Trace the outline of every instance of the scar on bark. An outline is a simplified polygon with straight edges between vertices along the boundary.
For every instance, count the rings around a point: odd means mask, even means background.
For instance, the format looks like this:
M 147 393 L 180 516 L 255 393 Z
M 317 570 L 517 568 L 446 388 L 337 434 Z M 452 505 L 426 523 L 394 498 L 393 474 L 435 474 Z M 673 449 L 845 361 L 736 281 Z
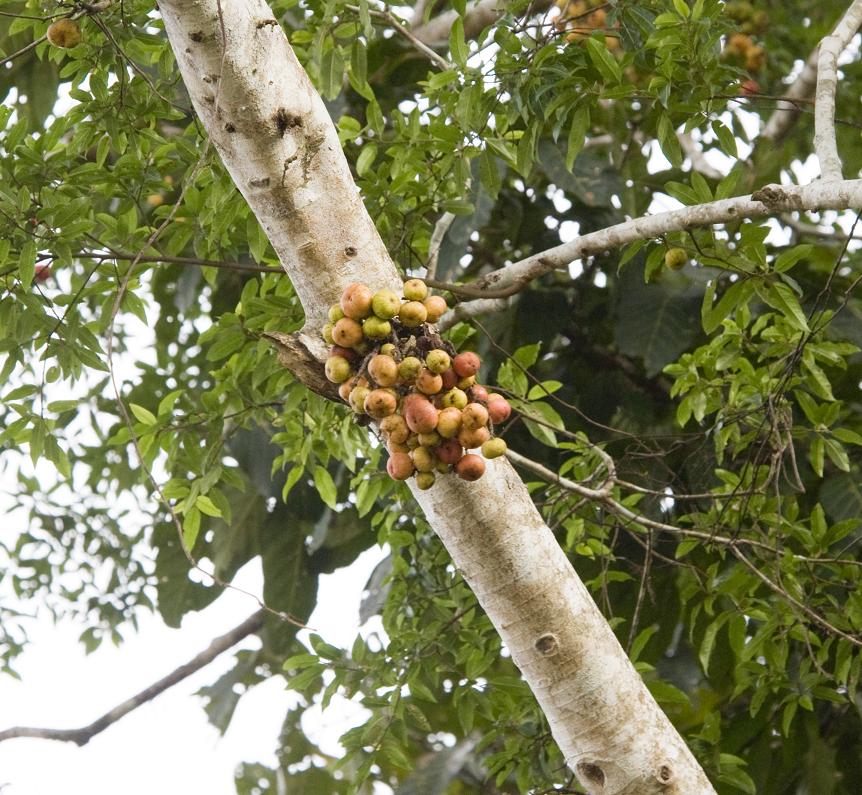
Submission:
M 303 123 L 301 117 L 289 114 L 287 110 L 283 108 L 279 108 L 276 112 L 273 118 L 279 137 L 283 137 L 287 130 L 296 127 L 301 127 Z
M 600 786 L 603 786 L 605 782 L 605 776 L 601 768 L 597 764 L 586 762 L 579 762 L 576 767 L 580 778 L 588 783 Z
M 551 633 L 546 633 L 538 638 L 535 643 L 535 647 L 543 656 L 554 656 L 559 650 L 558 640 L 555 635 Z

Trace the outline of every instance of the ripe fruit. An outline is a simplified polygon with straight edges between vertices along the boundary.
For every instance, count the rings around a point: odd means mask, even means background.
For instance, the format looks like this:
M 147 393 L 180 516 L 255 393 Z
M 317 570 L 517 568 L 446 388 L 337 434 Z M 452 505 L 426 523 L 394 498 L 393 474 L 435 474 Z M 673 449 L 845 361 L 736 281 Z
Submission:
M 496 437 L 485 442 L 481 448 L 482 455 L 487 459 L 492 459 L 504 455 L 507 449 L 507 444 L 502 438 Z
M 756 95 L 760 93 L 760 87 L 757 81 L 753 79 L 747 79 L 740 84 L 741 93 L 746 96 Z
M 766 57 L 766 53 L 763 47 L 756 45 L 749 49 L 745 57 L 745 68 L 751 72 L 756 72 L 760 70 L 765 63 Z
M 427 320 L 427 311 L 424 305 L 417 301 L 409 301 L 401 305 L 398 316 L 402 324 L 409 328 L 414 328 L 419 326 Z
M 325 375 L 329 381 L 336 384 L 340 384 L 346 381 L 352 374 L 352 369 L 349 362 L 345 358 L 338 356 L 330 356 L 325 363 Z
M 399 414 L 393 414 L 383 419 L 379 425 L 381 432 L 385 434 L 391 442 L 402 444 L 406 442 L 410 434 L 410 431 L 403 417 Z
M 461 445 L 467 449 L 474 449 L 480 447 L 490 439 L 490 432 L 487 427 L 481 427 L 472 429 L 468 429 L 463 427 L 456 437 Z
M 370 377 L 380 386 L 385 387 L 394 385 L 398 378 L 398 366 L 392 357 L 380 354 L 373 356 L 367 367 Z
M 332 338 L 336 344 L 345 347 L 351 347 L 355 346 L 361 342 L 363 338 L 362 326 L 356 321 L 348 317 L 345 317 L 336 322 L 331 333 Z
M 82 35 L 80 27 L 76 21 L 69 19 L 61 19 L 52 23 L 48 28 L 46 32 L 47 40 L 54 46 L 61 48 L 72 48 L 78 45 L 82 40 Z
M 461 411 L 455 407 L 448 407 L 440 411 L 438 417 L 437 431 L 440 436 L 448 439 L 456 436 L 461 429 L 462 421 Z
M 413 461 L 407 453 L 399 452 L 393 452 L 387 462 L 387 472 L 394 480 L 407 480 L 414 472 L 414 468 Z
M 463 378 L 475 375 L 480 370 L 481 361 L 478 355 L 472 352 L 466 352 L 456 355 L 452 361 L 452 365 L 457 375 Z
M 415 433 L 430 433 L 436 429 L 438 420 L 438 413 L 436 408 L 426 399 L 417 395 L 418 399 L 409 402 L 405 400 L 403 413 L 406 422 L 411 431 Z
M 512 410 L 511 406 L 506 399 L 499 395 L 493 394 L 489 396 L 487 403 L 487 408 L 490 421 L 494 424 L 502 423 L 508 419 Z
M 428 293 L 428 289 L 424 282 L 420 279 L 410 279 L 404 283 L 403 290 L 405 299 L 409 301 L 415 301 L 420 302 L 425 300 Z
M 475 374 L 459 379 L 457 386 L 459 389 L 466 390 L 470 388 L 475 384 L 476 380 Z
M 677 270 L 681 269 L 686 265 L 688 258 L 686 251 L 681 248 L 671 248 L 666 253 L 664 258 L 665 264 L 667 267 L 673 270 Z
M 372 293 L 370 289 L 364 284 L 352 283 L 344 291 L 340 300 L 340 306 L 346 317 L 358 320 L 365 318 L 371 313 Z
M 330 356 L 340 356 L 352 363 L 356 361 L 359 358 L 357 353 L 351 348 L 347 348 L 337 345 L 333 345 L 329 353 Z
M 392 391 L 385 389 L 374 389 L 369 392 L 365 398 L 364 403 L 365 412 L 376 419 L 381 419 L 395 413 L 397 406 L 397 399 L 395 395 Z
M 379 318 L 385 320 L 391 319 L 397 315 L 401 306 L 401 302 L 398 296 L 393 290 L 386 289 L 379 291 L 373 295 L 371 304 L 373 313 Z
M 416 386 L 419 391 L 427 395 L 433 395 L 439 393 L 442 388 L 442 377 L 428 369 L 423 369 L 415 379 Z
M 361 328 L 365 337 L 369 339 L 386 339 L 391 335 L 392 331 L 391 323 L 387 320 L 383 320 L 375 316 L 369 316 L 364 322 Z
M 462 457 L 455 466 L 455 471 L 458 476 L 467 481 L 473 482 L 481 478 L 485 471 L 485 464 L 483 459 L 479 455 L 468 453 Z
M 489 419 L 489 412 L 485 407 L 478 403 L 473 402 L 467 405 L 462 412 L 462 427 L 469 429 L 474 429 L 486 426 Z
M 460 460 L 464 453 L 462 446 L 457 439 L 449 438 L 442 442 L 435 450 L 436 455 L 439 460 L 447 464 L 455 464 Z
M 338 390 L 339 395 L 344 401 L 349 402 L 349 397 L 350 393 L 354 387 L 352 381 L 348 380 L 339 385 Z
M 456 386 L 458 378 L 454 370 L 450 368 L 441 374 L 443 381 L 443 390 L 447 391 Z
M 448 309 L 445 299 L 440 296 L 430 296 L 423 301 L 427 314 L 427 323 L 436 323 Z
M 487 402 L 489 393 L 484 386 L 474 384 L 468 391 L 469 397 L 474 401 Z
M 436 349 L 430 352 L 426 357 L 425 363 L 429 370 L 437 374 L 441 374 L 448 370 L 451 364 L 449 355 L 444 350 Z

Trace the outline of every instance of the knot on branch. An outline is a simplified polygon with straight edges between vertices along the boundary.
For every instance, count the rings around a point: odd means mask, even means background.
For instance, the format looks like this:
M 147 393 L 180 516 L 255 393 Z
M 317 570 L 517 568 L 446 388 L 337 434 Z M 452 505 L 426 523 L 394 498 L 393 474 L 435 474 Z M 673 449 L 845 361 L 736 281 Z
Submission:
M 557 637 L 551 633 L 546 633 L 539 637 L 535 643 L 535 647 L 540 654 L 547 657 L 553 656 L 559 652 L 559 643 Z
M 788 210 L 799 209 L 804 209 L 799 197 L 787 192 L 782 186 L 773 184 L 765 186 L 752 194 L 752 200 L 760 202 L 771 209 L 784 209 Z

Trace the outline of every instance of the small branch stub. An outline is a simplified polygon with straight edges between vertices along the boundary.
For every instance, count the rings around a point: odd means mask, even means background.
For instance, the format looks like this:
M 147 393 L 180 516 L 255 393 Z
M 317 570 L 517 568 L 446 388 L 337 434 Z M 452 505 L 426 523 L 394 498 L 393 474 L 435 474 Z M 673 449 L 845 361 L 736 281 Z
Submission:
M 559 645 L 557 637 L 550 632 L 539 637 L 536 642 L 535 647 L 539 653 L 546 657 L 555 656 L 559 651 Z

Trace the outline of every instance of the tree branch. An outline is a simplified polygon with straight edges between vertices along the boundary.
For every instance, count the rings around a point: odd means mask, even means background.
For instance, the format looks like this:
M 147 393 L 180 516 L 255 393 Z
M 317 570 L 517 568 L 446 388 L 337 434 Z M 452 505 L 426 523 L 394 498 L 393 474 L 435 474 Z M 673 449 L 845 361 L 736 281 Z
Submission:
M 470 287 L 469 295 L 477 297 L 497 297 L 514 294 L 522 289 L 531 281 L 553 270 L 566 267 L 576 260 L 617 249 L 636 241 L 657 238 L 668 233 L 748 218 L 762 217 L 785 211 L 844 210 L 850 208 L 862 208 L 862 180 L 827 182 L 820 181 L 804 186 L 767 186 L 750 195 L 706 203 L 629 220 L 583 236 L 486 274 Z
M 474 38 L 483 30 L 491 25 L 507 12 L 505 0 L 478 0 L 468 5 L 463 19 L 465 38 L 469 40 Z M 442 47 L 447 45 L 450 32 L 455 21 L 459 16 L 458 12 L 453 9 L 436 16 L 427 23 L 418 27 L 413 31 L 413 35 L 420 41 L 432 47 Z M 545 11 L 551 4 L 551 0 L 537 0 L 531 4 L 529 11 L 533 13 Z
M 134 710 L 153 699 L 169 688 L 177 684 L 213 661 L 218 656 L 261 628 L 264 618 L 264 611 L 260 610 L 253 614 L 235 628 L 213 640 L 208 647 L 187 662 L 156 682 L 115 707 L 88 725 L 77 729 L 59 729 L 28 727 L 14 727 L 0 732 L 0 742 L 17 738 L 33 738 L 72 742 L 79 746 L 85 745 L 95 736 Z
M 837 65 L 838 57 L 847 46 L 862 23 L 862 0 L 854 0 L 850 7 L 832 33 L 822 40 L 819 51 L 815 108 L 815 125 L 814 148 L 820 164 L 822 181 L 836 181 L 842 179 L 842 164 L 838 153 L 834 120 L 835 112 L 835 96 L 838 80 Z

